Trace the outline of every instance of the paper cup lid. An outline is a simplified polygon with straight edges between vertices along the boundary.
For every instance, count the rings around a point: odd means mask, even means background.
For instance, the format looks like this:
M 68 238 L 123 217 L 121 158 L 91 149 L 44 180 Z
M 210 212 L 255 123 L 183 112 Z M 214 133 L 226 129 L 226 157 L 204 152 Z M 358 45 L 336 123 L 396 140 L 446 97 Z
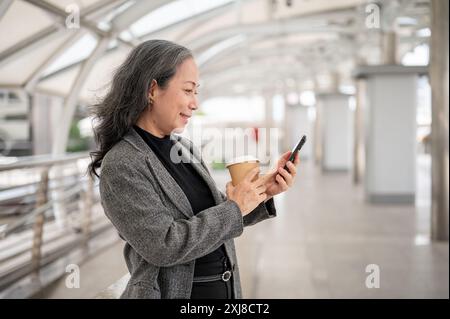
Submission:
M 228 167 L 234 164 L 245 162 L 259 162 L 259 161 L 256 157 L 249 155 L 245 155 L 247 156 L 240 156 L 235 158 L 231 160 L 226 163 L 226 167 Z

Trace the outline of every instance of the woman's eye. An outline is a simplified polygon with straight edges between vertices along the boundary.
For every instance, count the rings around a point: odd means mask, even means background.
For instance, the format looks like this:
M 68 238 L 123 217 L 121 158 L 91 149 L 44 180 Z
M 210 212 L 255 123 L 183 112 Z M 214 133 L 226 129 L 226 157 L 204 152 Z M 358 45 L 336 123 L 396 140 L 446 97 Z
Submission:
M 197 95 L 198 93 L 199 92 L 194 92 L 194 90 L 190 89 L 185 89 L 185 92 L 189 94 L 195 93 L 193 94 Z

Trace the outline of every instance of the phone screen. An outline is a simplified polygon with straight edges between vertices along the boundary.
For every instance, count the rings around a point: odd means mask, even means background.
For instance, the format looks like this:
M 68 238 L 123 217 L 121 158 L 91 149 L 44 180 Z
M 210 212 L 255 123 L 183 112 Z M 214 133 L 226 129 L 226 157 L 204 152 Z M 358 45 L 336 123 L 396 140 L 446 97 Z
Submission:
M 303 135 L 299 142 L 297 144 L 293 149 L 289 158 L 288 161 L 294 162 L 296 155 L 301 149 L 306 141 L 306 135 Z M 288 170 L 288 168 L 286 164 L 284 167 L 285 170 Z
M 293 149 L 289 158 L 289 161 L 293 162 L 295 159 L 296 154 L 300 151 L 306 141 L 306 135 L 303 135 L 299 142 L 297 144 Z

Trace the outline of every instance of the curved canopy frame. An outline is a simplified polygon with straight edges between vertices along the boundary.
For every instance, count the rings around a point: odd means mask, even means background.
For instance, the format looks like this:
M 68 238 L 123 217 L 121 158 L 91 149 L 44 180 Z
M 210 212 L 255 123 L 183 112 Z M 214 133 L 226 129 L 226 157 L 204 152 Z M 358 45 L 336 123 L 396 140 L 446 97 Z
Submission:
M 46 83 L 69 74 L 70 81 L 52 81 L 52 92 L 64 96 L 66 108 L 71 111 L 79 101 L 89 102 L 93 89 L 89 84 L 94 82 L 98 73 L 107 74 L 121 62 L 129 51 L 142 41 L 155 38 L 163 38 L 182 43 L 194 51 L 203 77 L 203 86 L 210 96 L 220 91 L 216 89 L 226 83 L 241 84 L 256 90 L 264 90 L 269 85 L 254 80 L 268 73 L 266 65 L 276 59 L 282 64 L 272 68 L 271 84 L 292 76 L 299 80 L 311 80 L 317 72 L 346 72 L 335 67 L 344 60 L 346 65 L 352 65 L 360 55 L 371 51 L 370 62 L 375 63 L 383 31 L 397 32 L 399 51 L 403 53 L 422 43 L 428 43 L 429 35 L 419 36 L 417 31 L 426 29 L 429 24 L 428 0 L 381 0 L 382 6 L 389 6 L 390 15 L 382 21 L 382 30 L 369 30 L 365 25 L 367 0 L 305 1 L 294 2 L 290 8 L 283 1 L 261 0 L 219 0 L 215 3 L 200 0 L 190 1 L 190 7 L 180 0 L 139 1 L 135 0 L 89 0 L 85 6 L 80 6 L 80 29 L 70 29 L 65 27 L 65 20 L 68 14 L 64 8 L 65 1 L 57 2 L 50 0 L 31 0 L 17 1 L 7 0 L 0 3 L 0 36 L 10 38 L 7 47 L 0 46 L 0 87 L 20 87 L 31 93 L 45 91 Z M 58 69 L 48 72 L 65 54 L 86 36 L 90 36 L 95 43 L 86 57 L 64 64 Z M 163 21 L 167 15 L 161 14 L 171 5 L 179 16 L 168 22 Z M 28 19 L 37 23 L 30 29 L 20 28 Z M 64 141 L 55 143 L 55 150 L 60 153 L 64 148 Z M 150 28 L 137 31 L 136 27 L 154 23 Z M 21 61 L 26 61 L 27 70 L 21 70 Z M 18 8 L 25 16 L 21 19 L 17 16 Z M 290 66 L 288 61 L 298 61 L 295 67 Z M 61 124 L 61 130 L 66 130 L 67 124 Z M 62 122 L 72 121 L 67 115 Z M 153 20 L 143 23 L 150 15 Z M 10 77 L 8 72 L 15 72 L 14 77 Z M 183 9 L 191 13 L 179 12 Z M 52 48 L 48 43 L 56 43 Z M 18 79 L 11 83 L 10 78 Z

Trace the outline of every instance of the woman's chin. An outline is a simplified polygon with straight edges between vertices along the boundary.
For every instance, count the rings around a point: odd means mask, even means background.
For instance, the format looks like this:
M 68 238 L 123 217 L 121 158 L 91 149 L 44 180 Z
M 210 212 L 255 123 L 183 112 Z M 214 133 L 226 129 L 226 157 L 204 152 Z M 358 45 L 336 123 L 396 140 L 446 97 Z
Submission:
M 183 132 L 185 128 L 184 124 L 183 126 L 180 126 L 173 129 L 173 132 L 177 134 L 179 134 Z

